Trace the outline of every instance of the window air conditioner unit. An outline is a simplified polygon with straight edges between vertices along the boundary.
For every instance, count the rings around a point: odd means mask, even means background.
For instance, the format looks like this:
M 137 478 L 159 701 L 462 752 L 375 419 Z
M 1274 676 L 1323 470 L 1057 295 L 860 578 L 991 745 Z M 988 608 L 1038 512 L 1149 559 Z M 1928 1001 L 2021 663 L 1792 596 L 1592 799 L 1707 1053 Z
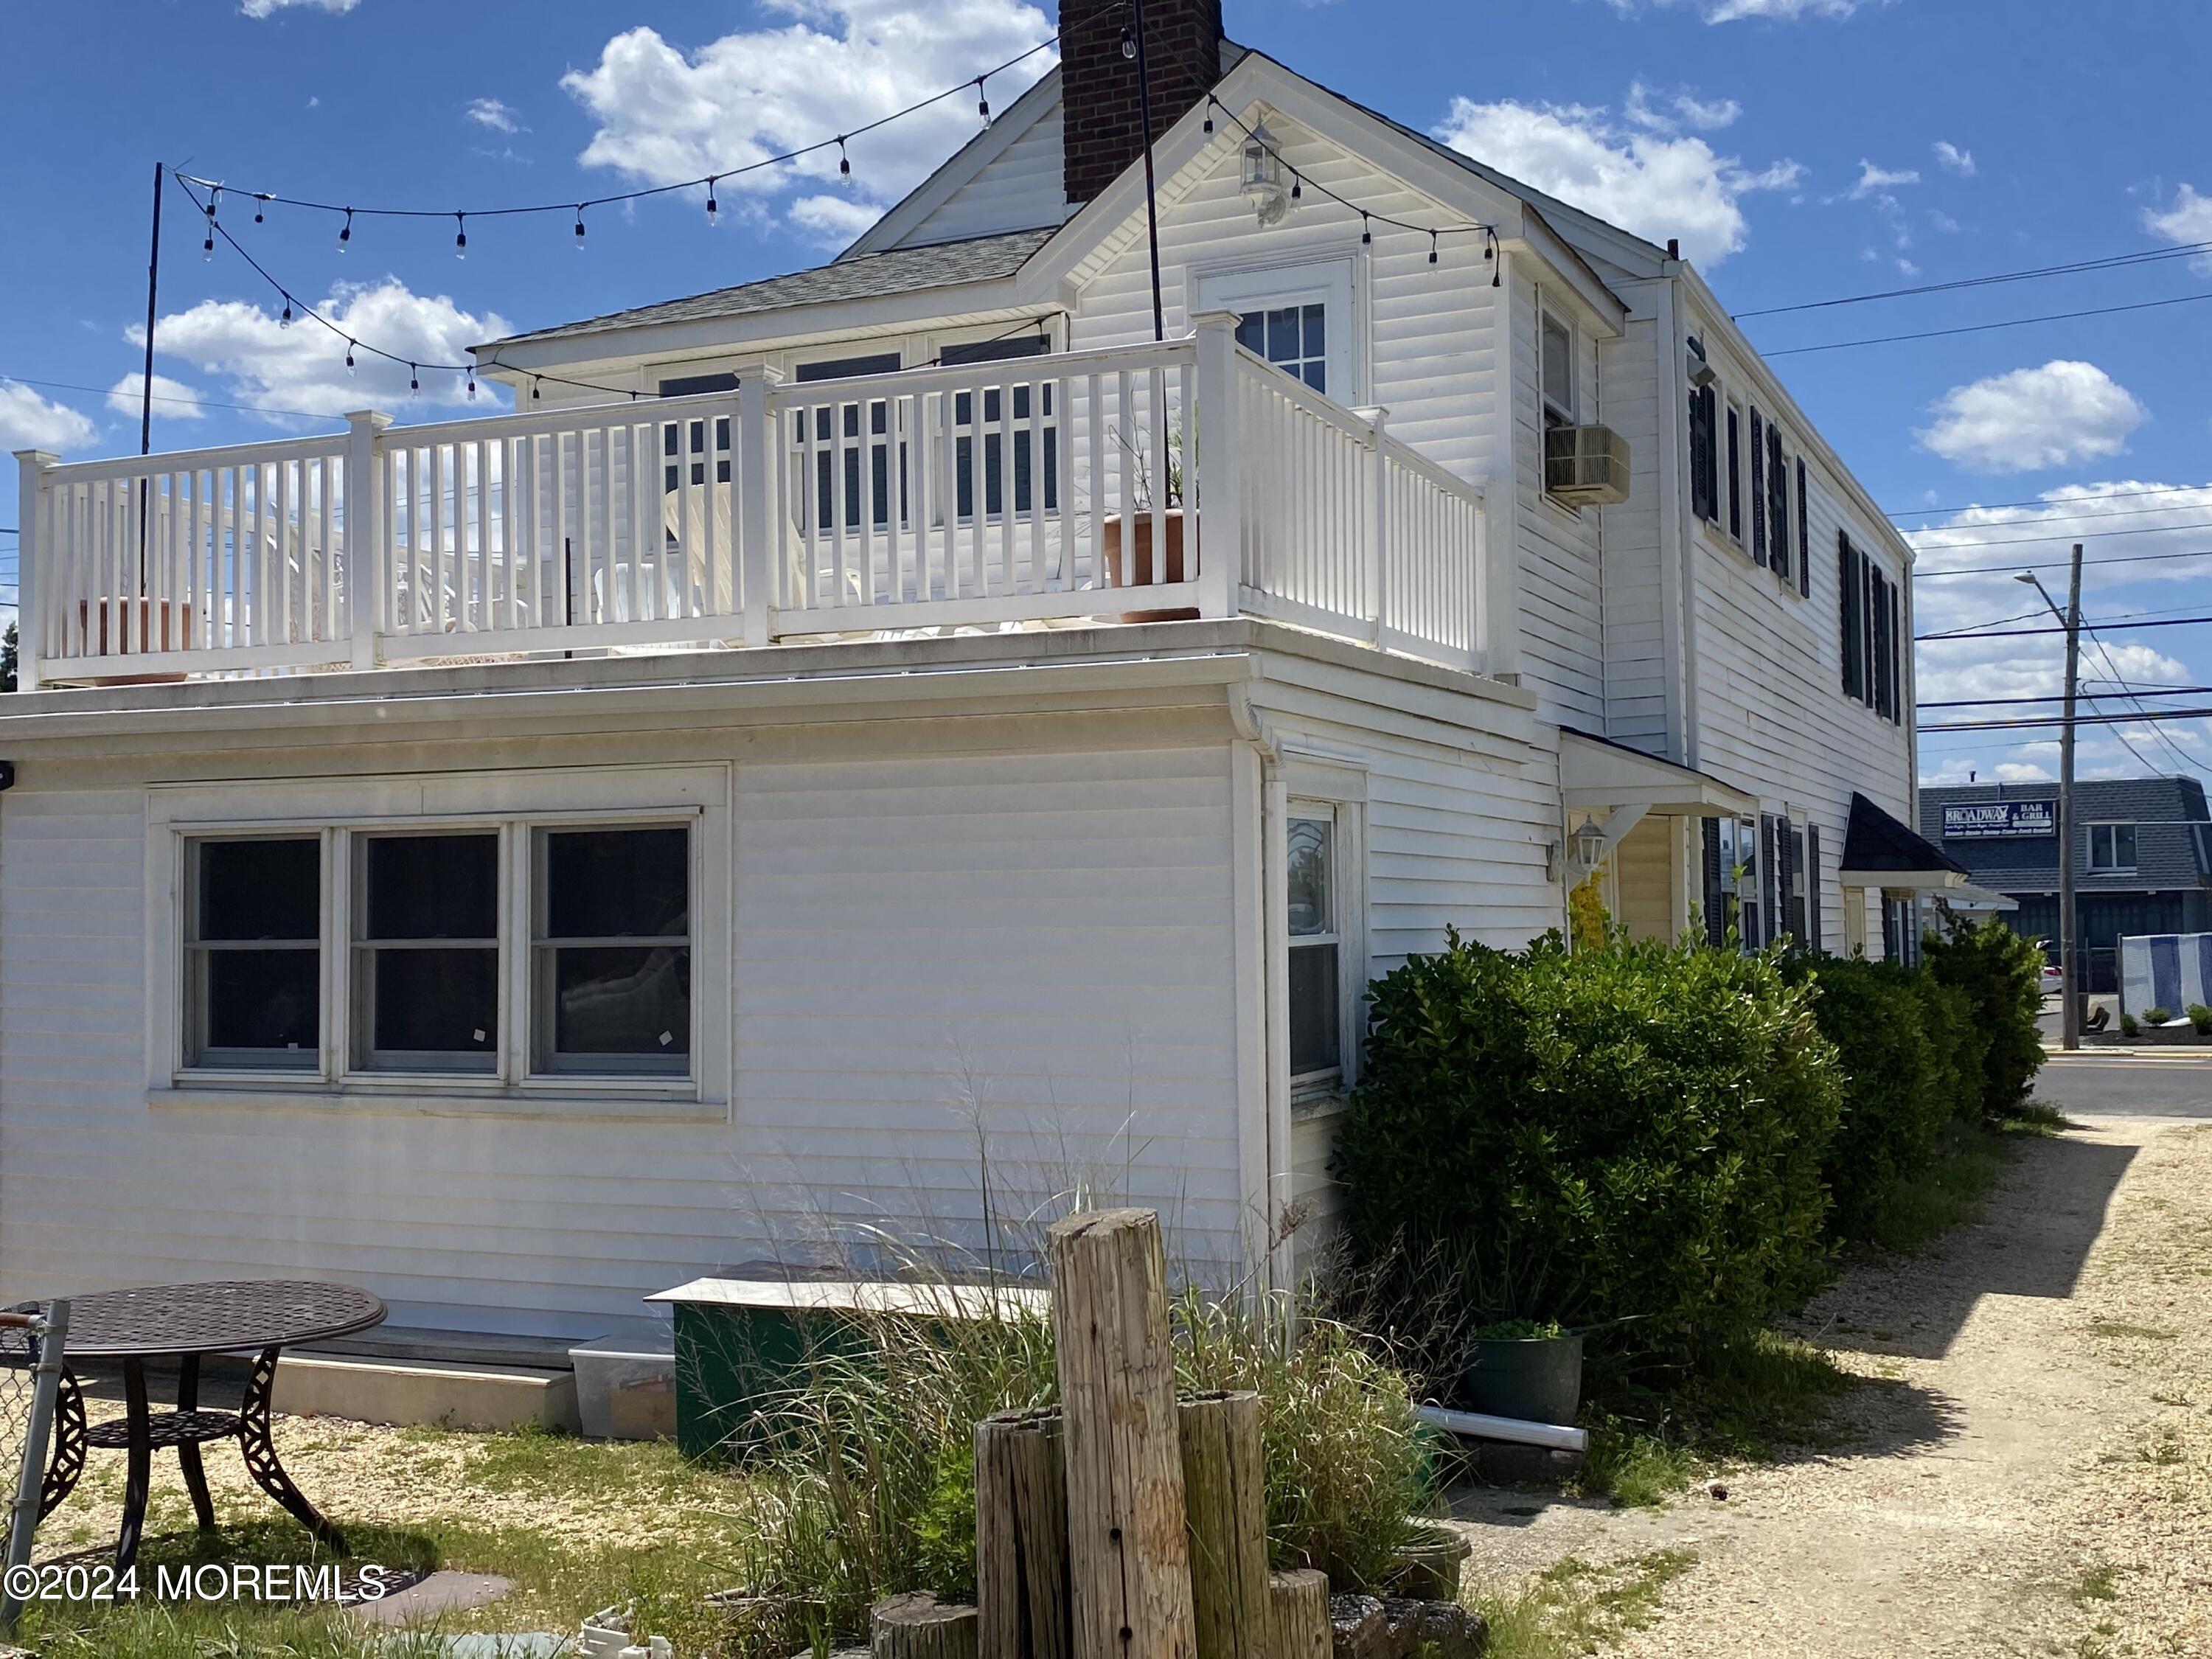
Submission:
M 1624 503 L 1629 497 L 1631 458 L 1627 440 L 1612 429 L 1601 424 L 1554 428 L 1545 432 L 1545 478 L 1547 492 L 1559 502 L 1576 507 Z

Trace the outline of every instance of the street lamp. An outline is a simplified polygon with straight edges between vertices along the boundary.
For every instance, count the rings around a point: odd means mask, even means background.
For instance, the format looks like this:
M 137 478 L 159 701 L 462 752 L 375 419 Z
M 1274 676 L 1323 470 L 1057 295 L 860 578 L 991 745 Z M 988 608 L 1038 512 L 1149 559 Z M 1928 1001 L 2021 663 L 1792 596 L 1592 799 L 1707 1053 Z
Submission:
M 2060 941 L 2062 992 L 2062 1043 L 2066 1051 L 2079 1049 L 2081 1024 L 2075 885 L 2075 835 L 2073 810 L 2081 611 L 2081 544 L 2075 544 L 2071 553 L 2069 606 L 2063 611 L 2033 571 L 2021 571 L 2014 580 L 2034 587 L 2065 632 L 2065 668 L 2058 812 L 2060 849 Z

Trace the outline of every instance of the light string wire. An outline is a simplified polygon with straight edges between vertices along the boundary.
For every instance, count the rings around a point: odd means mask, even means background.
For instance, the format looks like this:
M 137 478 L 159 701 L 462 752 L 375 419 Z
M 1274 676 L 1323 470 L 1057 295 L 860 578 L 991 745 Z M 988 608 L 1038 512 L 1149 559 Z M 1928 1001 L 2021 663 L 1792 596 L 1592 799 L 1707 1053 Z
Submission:
M 281 205 L 356 218 L 472 219 L 574 213 L 707 186 L 710 193 L 719 183 L 799 160 L 817 153 L 843 147 L 850 141 L 974 88 L 980 90 L 987 81 L 1058 45 L 1058 33 L 980 75 L 965 77 L 956 85 L 836 136 L 750 162 L 677 182 L 574 200 L 489 208 L 440 209 L 361 207 L 239 188 L 219 180 L 171 171 L 180 183 L 210 191 L 219 206 L 219 197 L 225 192 L 252 201 L 261 207 Z

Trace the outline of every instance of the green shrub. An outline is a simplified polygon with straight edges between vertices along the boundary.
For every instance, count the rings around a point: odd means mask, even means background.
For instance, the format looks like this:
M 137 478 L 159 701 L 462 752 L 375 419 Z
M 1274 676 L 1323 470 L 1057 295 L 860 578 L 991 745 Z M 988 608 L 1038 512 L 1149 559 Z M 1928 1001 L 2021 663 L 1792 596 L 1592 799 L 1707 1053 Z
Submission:
M 2124 1036 L 2132 1038 L 2141 1035 L 2141 1024 L 2133 1014 L 2123 1012 L 2119 1023 L 2121 1034 Z
M 1830 1224 L 1838 1238 L 1864 1242 L 1885 1199 L 1899 1182 L 1927 1168 L 1936 1158 L 1944 1125 L 1956 1105 L 1957 1038 L 1947 1023 L 1933 1041 L 1928 1030 L 1931 1012 L 1940 1024 L 1956 1006 L 1952 998 L 1925 998 L 1918 987 L 1927 976 L 1893 963 L 1838 958 L 1801 959 L 1784 965 L 1785 978 L 1813 981 L 1818 992 L 1812 1008 L 1820 1031 L 1836 1048 L 1844 1081 L 1842 1115 L 1823 1168 L 1833 1201 Z
M 2170 1022 L 2172 1018 L 2171 1011 L 2162 1006 L 2154 1006 L 2145 1011 L 2143 1018 L 2145 1023 L 2154 1027 L 2162 1026 Z
M 2186 1010 L 2187 1016 L 2196 1034 L 2201 1036 L 2212 1036 L 2212 1007 L 2203 1004 L 2189 1005 Z
M 2041 975 L 2044 953 L 2032 942 L 2013 933 L 1995 917 L 1978 926 L 1964 916 L 1948 915 L 1943 934 L 1930 933 L 1924 941 L 1925 963 L 1938 982 L 1953 987 L 1965 994 L 1970 1020 L 1989 1039 L 1983 1063 L 1980 1096 L 1982 1116 L 1999 1122 L 2021 1109 L 2044 1056 L 2038 1022 L 2042 1008 Z
M 1333 1168 L 1346 1191 L 1347 1243 L 1409 1327 L 1419 1328 L 1419 1304 L 1450 1304 L 1467 1316 L 1454 1337 L 1489 1319 L 1553 1319 L 1650 1354 L 1681 1355 L 1755 1327 L 1821 1283 L 1828 1267 L 1821 1170 L 1842 1100 L 1834 1051 L 1814 1024 L 1811 988 L 1785 984 L 1772 953 L 1748 956 L 1696 944 L 1624 940 L 1571 954 L 1556 934 L 1517 954 L 1466 943 L 1454 934 L 1443 953 L 1415 959 L 1372 985 L 1364 1078 L 1341 1123 Z M 1431 1373 L 1452 1363 L 1431 1340 L 1420 1358 Z

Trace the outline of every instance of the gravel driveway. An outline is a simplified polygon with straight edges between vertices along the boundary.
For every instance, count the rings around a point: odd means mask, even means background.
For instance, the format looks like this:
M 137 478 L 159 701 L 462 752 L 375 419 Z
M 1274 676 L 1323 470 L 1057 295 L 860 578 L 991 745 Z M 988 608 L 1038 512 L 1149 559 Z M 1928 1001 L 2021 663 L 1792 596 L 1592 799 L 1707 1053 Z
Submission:
M 1649 1621 L 1610 1651 L 1704 1659 L 1917 1659 L 1968 1655 L 2212 1655 L 2212 1126 L 2101 1116 L 2061 1137 L 2030 1142 L 1981 1224 L 1960 1230 L 1924 1259 L 1854 1271 L 1810 1310 L 1805 1331 L 1868 1382 L 1844 1407 L 1852 1432 L 1839 1449 L 1727 1477 L 1725 1502 L 1700 1492 L 1661 1510 L 1624 1511 L 1498 1493 L 1475 1535 L 1474 1578 L 1502 1589 L 1569 1557 L 1607 1565 L 1689 1551 L 1695 1561 L 1663 1584 Z

